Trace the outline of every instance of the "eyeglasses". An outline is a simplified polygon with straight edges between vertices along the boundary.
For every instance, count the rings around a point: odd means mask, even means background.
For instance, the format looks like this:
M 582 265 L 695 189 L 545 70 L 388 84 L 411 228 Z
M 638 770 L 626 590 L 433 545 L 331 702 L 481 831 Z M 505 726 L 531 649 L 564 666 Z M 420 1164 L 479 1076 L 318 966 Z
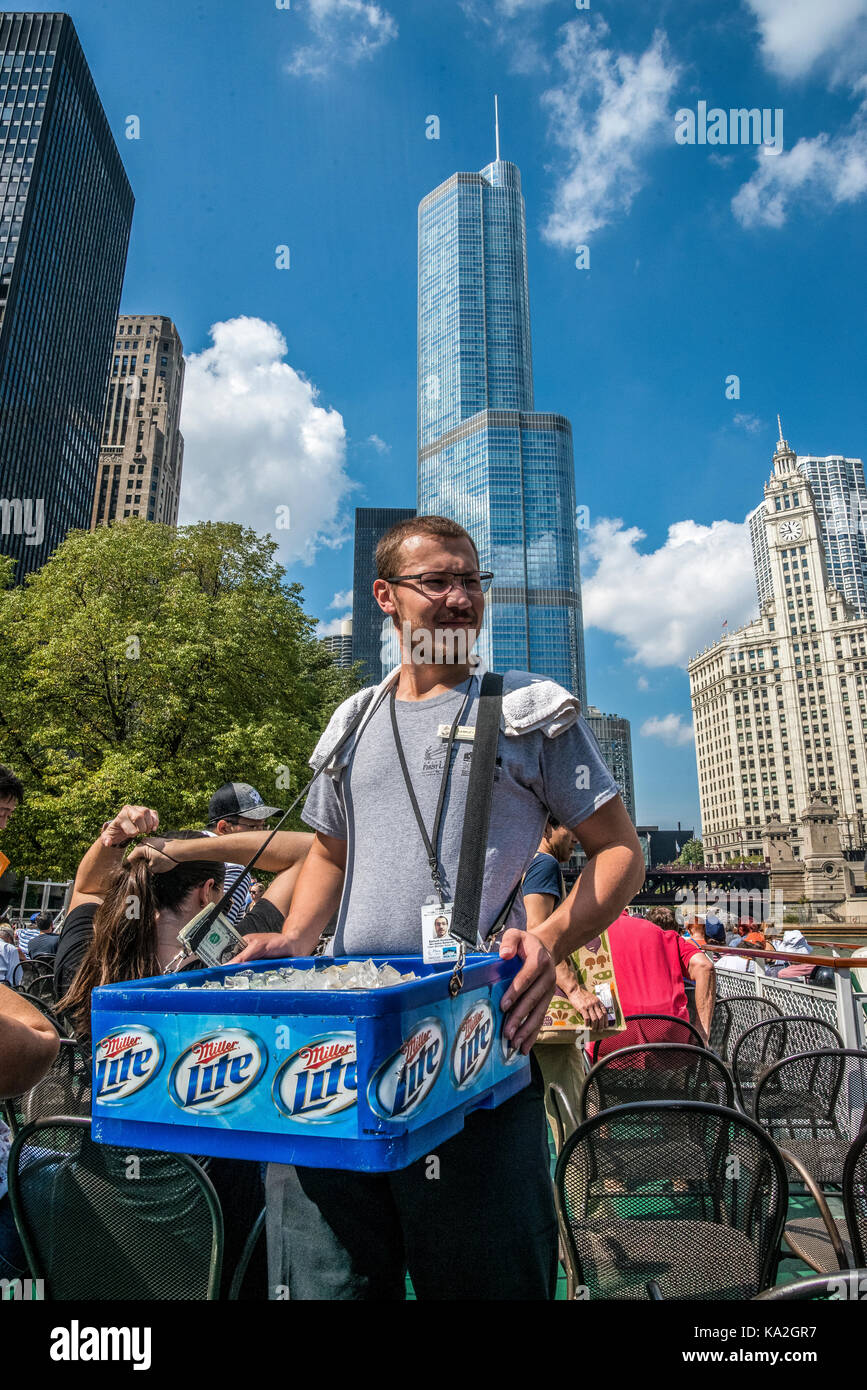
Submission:
M 432 572 L 392 577 L 386 582 L 395 583 L 403 583 L 411 581 L 417 581 L 423 593 L 429 597 L 442 597 L 458 584 L 463 586 L 467 594 L 485 592 L 489 589 L 494 577 L 492 572 Z

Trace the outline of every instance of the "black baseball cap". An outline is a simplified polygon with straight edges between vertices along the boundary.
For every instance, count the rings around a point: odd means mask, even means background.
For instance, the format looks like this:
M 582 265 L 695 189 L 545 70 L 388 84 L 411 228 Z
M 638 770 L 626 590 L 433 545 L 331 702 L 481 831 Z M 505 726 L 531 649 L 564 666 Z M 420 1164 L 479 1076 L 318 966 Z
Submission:
M 209 824 L 214 825 L 222 819 L 232 820 L 240 816 L 250 819 L 263 821 L 271 816 L 280 812 L 280 808 L 265 805 L 259 792 L 248 783 L 231 782 L 223 785 L 211 796 L 209 803 Z

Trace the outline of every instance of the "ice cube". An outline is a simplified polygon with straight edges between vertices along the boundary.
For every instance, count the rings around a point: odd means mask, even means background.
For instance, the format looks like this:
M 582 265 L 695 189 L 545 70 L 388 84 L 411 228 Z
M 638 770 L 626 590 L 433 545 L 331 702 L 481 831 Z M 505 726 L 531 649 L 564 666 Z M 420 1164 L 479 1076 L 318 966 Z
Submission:
M 387 962 L 378 969 L 378 980 L 380 987 L 387 986 L 392 986 L 400 983 L 404 980 L 402 974 Z

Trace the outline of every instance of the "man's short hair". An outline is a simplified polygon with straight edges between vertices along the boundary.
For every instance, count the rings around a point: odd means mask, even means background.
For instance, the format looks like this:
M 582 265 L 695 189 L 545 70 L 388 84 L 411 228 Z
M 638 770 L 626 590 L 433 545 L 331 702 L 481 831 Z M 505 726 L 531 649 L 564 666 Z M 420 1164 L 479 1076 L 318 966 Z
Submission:
M 674 912 L 666 906 L 651 906 L 640 914 L 664 930 L 677 930 L 677 924 Z
M 15 775 L 9 767 L 0 764 L 0 799 L 13 798 L 19 803 L 23 800 L 24 790 L 22 782 Z
M 1 939 L 13 945 L 15 941 L 15 936 L 12 928 L 4 924 L 5 925 L 0 926 L 0 939 Z
M 449 518 L 434 515 L 406 519 L 393 525 L 379 540 L 375 553 L 378 579 L 388 579 L 399 572 L 401 548 L 406 540 L 417 535 L 467 540 L 472 547 L 478 564 L 479 560 L 477 548 L 473 539 L 465 528 Z

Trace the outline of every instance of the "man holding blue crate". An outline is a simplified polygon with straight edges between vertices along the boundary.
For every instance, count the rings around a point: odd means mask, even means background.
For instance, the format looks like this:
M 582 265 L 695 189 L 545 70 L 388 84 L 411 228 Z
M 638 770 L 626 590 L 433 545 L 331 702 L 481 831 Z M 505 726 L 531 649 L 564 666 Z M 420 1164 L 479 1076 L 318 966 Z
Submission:
M 338 920 L 330 948 L 336 956 L 417 955 L 442 960 L 443 922 L 454 906 L 482 672 L 473 650 L 484 616 L 484 595 L 494 577 L 481 571 L 474 541 L 461 526 L 444 517 L 418 517 L 397 524 L 379 541 L 374 596 L 398 629 L 402 664 L 376 690 L 357 693 L 337 709 L 310 762 L 323 770 L 308 795 L 302 817 L 316 832 L 281 936 L 254 935 L 238 960 L 310 955 L 336 911 Z M 469 1113 L 463 1130 L 432 1154 L 395 1173 L 369 1174 L 271 1164 L 268 1181 L 268 1232 L 271 1296 L 298 1299 L 386 1300 L 403 1298 L 407 1268 L 419 1299 L 550 1299 L 556 1283 L 557 1242 L 541 1078 L 533 1062 L 531 1084 L 495 1108 Z M 501 958 L 523 962 L 502 1001 L 506 1035 L 516 1049 L 529 1054 L 554 989 L 556 965 L 614 921 L 644 880 L 641 845 L 575 697 L 552 681 L 514 670 L 505 674 L 478 929 L 481 943 L 494 936 Z M 528 932 L 519 883 L 535 852 L 550 812 L 573 831 L 589 859 L 577 885 L 547 920 Z M 352 738 L 333 753 L 363 705 L 366 710 Z

